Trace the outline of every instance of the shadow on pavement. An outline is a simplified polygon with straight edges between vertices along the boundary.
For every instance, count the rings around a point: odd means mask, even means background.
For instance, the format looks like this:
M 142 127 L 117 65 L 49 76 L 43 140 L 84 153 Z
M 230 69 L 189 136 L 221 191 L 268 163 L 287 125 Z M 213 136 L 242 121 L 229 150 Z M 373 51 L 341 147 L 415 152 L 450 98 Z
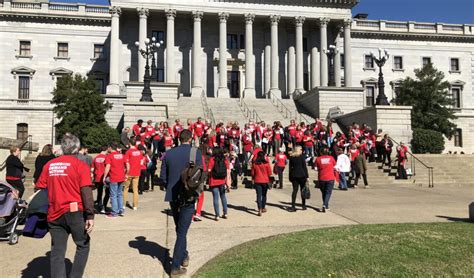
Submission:
M 291 206 L 291 202 L 284 202 L 280 201 L 280 203 L 286 205 L 281 209 L 286 209 L 286 210 L 290 208 Z M 318 212 L 321 212 L 320 208 L 318 208 L 308 205 L 305 206 L 309 209 L 312 209 Z M 295 206 L 298 207 L 302 207 L 302 204 L 300 203 L 296 203 Z
M 474 222 L 470 221 L 470 219 L 468 218 L 458 218 L 454 217 L 444 216 L 437 215 L 436 217 L 441 218 L 447 219 L 447 220 L 455 222 L 459 222 L 474 223 Z
M 256 210 L 255 209 L 251 209 L 243 206 L 238 206 L 230 204 L 228 204 L 228 208 L 231 209 L 232 209 L 245 212 L 256 216 L 258 215 Z
M 49 251 L 44 255 L 46 256 L 36 258 L 29 262 L 26 268 L 22 270 L 21 275 L 21 277 L 27 278 L 34 277 L 40 277 L 47 278 L 51 277 L 50 264 L 50 258 L 51 252 Z M 68 259 L 66 258 L 65 262 L 66 266 L 66 273 L 70 273 L 70 272 L 72 268 L 72 262 Z
M 169 274 L 171 270 L 171 259 L 169 253 L 169 249 L 163 247 L 155 242 L 147 241 L 145 236 L 138 236 L 134 238 L 136 239 L 129 242 L 129 247 L 137 249 L 140 255 L 147 255 L 151 257 L 160 261 L 166 273 Z

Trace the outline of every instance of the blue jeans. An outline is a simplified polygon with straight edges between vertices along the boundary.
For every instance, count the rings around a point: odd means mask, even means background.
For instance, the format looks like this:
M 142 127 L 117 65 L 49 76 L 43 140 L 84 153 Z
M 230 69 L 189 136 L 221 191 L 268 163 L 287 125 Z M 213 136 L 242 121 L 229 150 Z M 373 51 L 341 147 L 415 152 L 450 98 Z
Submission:
M 309 157 L 313 158 L 313 146 L 304 146 L 304 152 L 307 158 Z
M 110 183 L 110 199 L 112 207 L 112 215 L 115 216 L 120 213 L 123 212 L 123 182 L 116 182 L 114 183 Z
M 267 197 L 268 185 L 266 184 L 260 184 L 256 183 L 255 186 L 257 197 L 257 205 L 259 210 L 262 209 L 264 209 L 266 205 L 266 201 Z
M 319 181 L 321 193 L 322 193 L 323 205 L 325 208 L 329 208 L 329 202 L 332 192 L 334 185 L 334 180 L 330 181 Z
M 180 206 L 178 202 L 170 202 L 170 205 L 172 213 L 176 228 L 176 240 L 173 253 L 172 265 L 172 269 L 178 269 L 181 265 L 186 257 L 188 257 L 187 244 L 187 233 L 191 224 L 193 215 L 195 211 L 195 202 L 190 202 Z
M 340 179 L 339 186 L 340 189 L 347 189 L 347 184 L 346 173 L 344 172 L 340 172 L 339 175 Z
M 219 216 L 220 209 L 219 206 L 219 195 L 221 200 L 223 208 L 223 214 L 227 214 L 227 201 L 225 191 L 225 185 L 222 185 L 218 186 L 210 187 L 213 195 L 213 204 L 216 216 Z

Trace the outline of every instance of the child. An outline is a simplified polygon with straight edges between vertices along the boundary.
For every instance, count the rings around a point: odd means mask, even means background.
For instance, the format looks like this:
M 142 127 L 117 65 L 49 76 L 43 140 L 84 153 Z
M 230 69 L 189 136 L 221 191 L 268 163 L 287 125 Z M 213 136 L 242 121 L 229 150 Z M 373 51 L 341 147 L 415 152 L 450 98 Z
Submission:
M 238 158 L 237 153 L 234 151 L 232 151 L 231 150 L 229 159 L 231 172 L 231 189 L 237 189 L 238 187 L 238 179 L 237 177 L 242 175 L 242 169 L 240 161 Z

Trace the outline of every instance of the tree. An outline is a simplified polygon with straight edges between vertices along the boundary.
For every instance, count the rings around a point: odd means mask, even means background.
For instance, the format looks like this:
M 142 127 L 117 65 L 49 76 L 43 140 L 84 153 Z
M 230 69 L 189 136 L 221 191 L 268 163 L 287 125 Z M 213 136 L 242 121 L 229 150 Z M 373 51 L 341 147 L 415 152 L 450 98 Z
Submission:
M 95 81 L 90 77 L 86 78 L 77 74 L 74 76 L 65 76 L 57 80 L 56 87 L 53 92 L 53 98 L 52 102 L 55 106 L 53 109 L 60 121 L 56 126 L 56 134 L 57 138 L 61 138 L 64 133 L 69 132 L 75 135 L 85 143 L 84 139 L 89 138 L 87 143 L 96 146 L 92 138 L 98 138 L 89 133 L 97 134 L 97 130 L 103 130 L 104 134 L 107 134 L 112 137 L 114 133 L 107 129 L 112 129 L 116 133 L 116 138 L 110 138 L 109 142 L 118 138 L 118 131 L 107 125 L 105 117 L 106 112 L 113 107 L 111 104 L 104 100 L 103 96 L 97 93 Z M 97 142 L 97 144 L 102 144 L 105 142 Z M 93 151 L 97 151 L 94 147 Z
M 450 85 L 448 81 L 443 81 L 445 77 L 443 72 L 439 71 L 430 63 L 421 69 L 415 69 L 416 80 L 409 77 L 402 81 L 400 90 L 395 99 L 396 105 L 405 105 L 413 107 L 411 116 L 412 128 L 417 128 L 437 131 L 449 138 L 455 133 L 456 125 L 451 121 L 456 118 L 452 107 L 454 103 L 449 93 L 449 89 Z

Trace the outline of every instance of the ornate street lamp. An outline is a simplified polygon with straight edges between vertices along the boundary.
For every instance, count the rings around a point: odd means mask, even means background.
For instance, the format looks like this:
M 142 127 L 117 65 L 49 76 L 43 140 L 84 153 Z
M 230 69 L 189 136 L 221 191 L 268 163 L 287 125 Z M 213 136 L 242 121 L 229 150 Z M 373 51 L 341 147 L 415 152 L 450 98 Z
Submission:
M 150 72 L 149 59 L 152 59 L 152 69 L 156 81 L 156 71 L 155 54 L 160 46 L 161 46 L 160 42 L 156 42 L 156 40 L 153 36 L 150 41 L 150 38 L 145 39 L 145 49 L 138 49 L 139 53 L 144 57 L 146 61 L 144 79 L 144 87 L 142 92 L 142 96 L 140 101 L 147 102 L 153 102 L 151 89 L 150 87 L 150 83 L 152 79 Z M 139 48 L 140 44 L 137 40 L 134 44 Z
M 389 105 L 388 99 L 387 98 L 384 92 L 385 83 L 384 82 L 382 68 L 386 62 L 389 58 L 390 57 L 388 52 L 385 48 L 383 51 L 380 47 L 378 50 L 379 54 L 377 58 L 373 52 L 371 52 L 371 56 L 379 68 L 378 88 L 379 90 L 378 95 L 376 101 L 376 105 Z
M 325 50 L 325 52 L 327 55 L 329 59 L 329 79 L 328 86 L 333 87 L 337 86 L 336 85 L 335 76 L 335 67 L 334 58 L 337 53 L 338 55 L 339 50 L 338 49 L 337 50 L 335 45 L 330 45 L 329 48 L 329 50 Z

